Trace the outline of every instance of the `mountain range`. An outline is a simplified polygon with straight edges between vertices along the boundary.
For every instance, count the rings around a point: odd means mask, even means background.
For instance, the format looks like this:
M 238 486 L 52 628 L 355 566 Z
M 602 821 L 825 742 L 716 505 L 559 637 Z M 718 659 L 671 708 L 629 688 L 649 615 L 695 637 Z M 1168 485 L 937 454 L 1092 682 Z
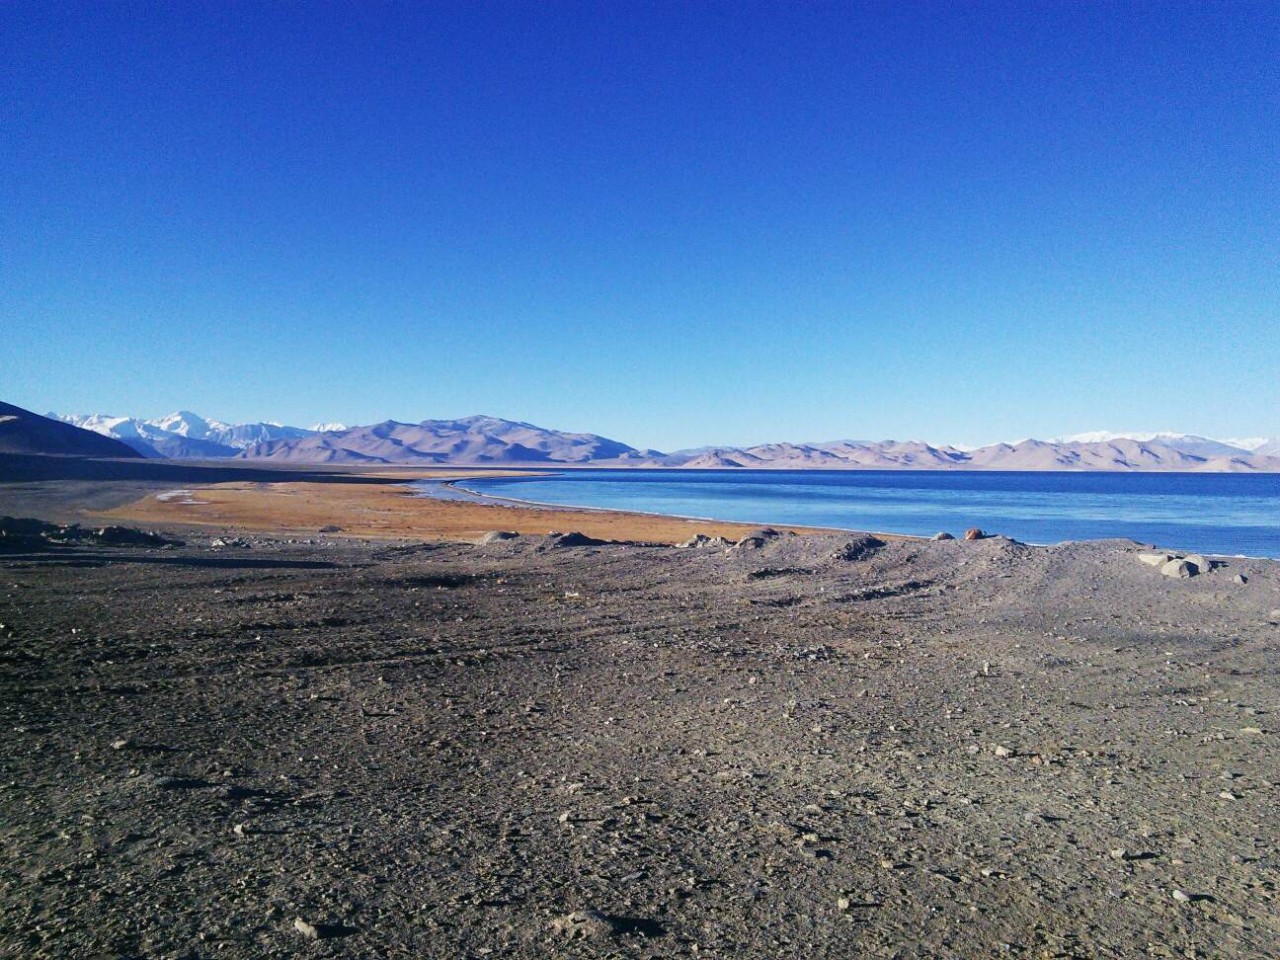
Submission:
M 235 457 L 297 462 L 399 464 L 575 465 L 683 468 L 827 469 L 928 469 L 1130 471 L 1280 472 L 1280 440 L 1260 438 L 1222 440 L 1171 432 L 1087 433 L 1044 441 L 1031 439 L 970 449 L 912 441 L 836 441 L 820 443 L 771 443 L 745 447 L 709 447 L 665 453 L 643 449 L 593 434 L 569 433 L 487 416 L 405 423 L 391 420 L 367 426 L 321 424 L 305 429 L 273 423 L 229 424 L 183 411 L 153 420 L 97 415 L 49 415 L 56 419 L 119 440 L 144 455 L 183 458 Z
M 150 419 L 93 414 L 88 415 L 48 413 L 48 417 L 100 434 L 120 440 L 144 456 L 186 459 L 199 459 L 233 457 L 260 442 L 303 439 L 330 430 L 346 430 L 343 424 L 319 424 L 311 428 L 301 428 L 272 423 L 231 424 L 207 419 L 189 411 L 178 411 L 165 417 Z

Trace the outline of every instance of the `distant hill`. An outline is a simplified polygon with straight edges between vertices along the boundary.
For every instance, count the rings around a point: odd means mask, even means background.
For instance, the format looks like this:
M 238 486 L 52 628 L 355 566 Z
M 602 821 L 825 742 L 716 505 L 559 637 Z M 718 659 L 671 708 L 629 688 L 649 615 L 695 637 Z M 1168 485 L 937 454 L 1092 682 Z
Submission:
M 1240 440 L 1218 440 L 1201 436 L 1168 432 L 1136 432 L 1122 433 L 1106 431 L 1099 431 L 1055 439 L 1051 442 L 1059 444 L 1088 443 L 1106 443 L 1129 440 L 1144 443 L 1155 443 L 1182 453 L 1209 458 L 1223 456 L 1230 457 L 1245 454 L 1271 455 L 1280 450 L 1280 441 L 1255 438 Z M 1263 448 L 1269 445 L 1273 448 L 1269 451 Z
M 49 454 L 104 458 L 136 458 L 141 455 L 123 442 L 53 419 L 48 418 L 16 406 L 0 402 L 0 454 Z
M 268 440 L 247 448 L 242 457 L 310 462 L 399 463 L 438 464 L 456 463 L 473 464 L 577 464 L 631 457 L 641 453 L 627 444 L 590 434 L 568 433 L 486 416 L 476 416 L 455 420 L 427 420 L 413 425 L 390 420 L 370 426 L 357 427 L 296 439 Z
M 694 469 L 862 469 L 907 470 L 1117 471 L 1280 472 L 1280 440 L 1263 438 L 1221 440 L 1171 432 L 1091 432 L 1048 441 L 1031 439 L 970 449 L 912 441 L 843 440 L 818 443 L 777 442 L 745 447 L 707 446 L 670 453 L 641 449 L 594 434 L 570 433 L 488 416 L 406 423 L 390 420 L 373 425 L 349 427 L 334 422 L 303 429 L 275 423 L 230 424 L 180 410 L 163 418 L 149 419 L 95 415 L 63 415 L 58 419 L 118 439 L 144 455 L 178 458 L 237 457 L 313 463 L 578 465 Z
M 394 421 L 294 440 L 269 441 L 249 447 L 241 456 L 311 462 L 455 464 L 565 464 L 703 469 L 961 469 L 1024 471 L 1280 471 L 1280 460 L 1207 439 L 1177 436 L 1178 445 L 1169 442 L 1174 435 L 1145 441 L 1123 438 L 1098 441 L 1023 441 L 968 450 L 913 441 L 840 441 L 812 444 L 772 443 L 746 447 L 704 447 L 670 454 L 638 449 L 591 434 L 571 434 L 491 417 L 478 416 L 457 420 L 405 424 Z
M 1051 442 L 1027 439 L 1014 444 L 1001 443 L 966 451 L 950 446 L 934 446 L 920 442 L 887 441 L 852 444 L 767 444 L 743 448 L 716 448 L 682 457 L 675 455 L 662 458 L 660 465 L 683 468 L 827 469 L 959 469 L 1025 471 L 1134 471 L 1145 470 L 1227 472 L 1280 471 L 1280 458 L 1230 449 L 1228 453 L 1204 455 L 1184 452 L 1162 442 L 1119 439 L 1103 442 Z

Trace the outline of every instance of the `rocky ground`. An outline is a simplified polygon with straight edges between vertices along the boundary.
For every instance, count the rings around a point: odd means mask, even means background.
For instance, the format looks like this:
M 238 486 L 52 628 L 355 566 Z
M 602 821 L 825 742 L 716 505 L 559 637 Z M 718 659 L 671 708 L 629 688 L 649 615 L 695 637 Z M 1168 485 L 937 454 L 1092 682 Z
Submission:
M 479 545 L 219 538 L 202 533 L 180 546 L 118 546 L 84 539 L 0 551 L 0 717 L 6 741 L 0 778 L 0 955 L 15 957 L 1146 957 L 1273 957 L 1280 953 L 1277 707 L 1280 563 L 1238 560 L 1185 580 L 1162 575 L 1122 542 L 1031 548 L 1000 540 L 884 544 L 853 536 L 766 536 L 740 547 L 567 546 L 561 538 L 525 537 Z

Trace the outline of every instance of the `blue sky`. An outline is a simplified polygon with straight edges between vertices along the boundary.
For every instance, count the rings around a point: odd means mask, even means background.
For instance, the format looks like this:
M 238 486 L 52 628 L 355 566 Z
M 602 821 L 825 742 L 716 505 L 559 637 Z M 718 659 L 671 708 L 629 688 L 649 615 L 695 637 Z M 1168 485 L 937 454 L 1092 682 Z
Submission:
M 612 436 L 640 446 L 891 437 L 970 443 L 1098 429 L 1176 429 L 1219 436 L 1280 435 L 1280 7 L 1273 3 L 629 3 L 18 3 L 0 5 L 0 398 L 32 409 L 155 416 L 183 406 L 220 419 L 369 422 L 490 414 Z

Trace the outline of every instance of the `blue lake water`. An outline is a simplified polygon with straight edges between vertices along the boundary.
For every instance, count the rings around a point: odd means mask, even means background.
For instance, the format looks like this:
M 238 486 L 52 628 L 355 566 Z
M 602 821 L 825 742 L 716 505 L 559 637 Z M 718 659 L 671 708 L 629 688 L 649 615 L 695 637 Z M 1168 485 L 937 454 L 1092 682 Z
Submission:
M 1187 551 L 1280 558 L 1280 474 L 1227 474 L 857 471 L 763 471 L 577 470 L 549 477 L 469 480 L 459 486 L 483 494 L 561 505 L 593 507 L 761 523 L 805 525 L 928 536 L 943 530 L 959 535 L 972 526 L 1034 544 L 1121 537 Z

